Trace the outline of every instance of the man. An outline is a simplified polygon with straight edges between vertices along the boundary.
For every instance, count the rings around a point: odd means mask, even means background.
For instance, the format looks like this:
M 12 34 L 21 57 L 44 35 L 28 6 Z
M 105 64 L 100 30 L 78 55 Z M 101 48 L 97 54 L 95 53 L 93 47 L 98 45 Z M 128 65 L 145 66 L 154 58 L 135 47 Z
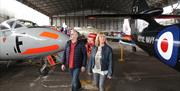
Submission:
M 63 57 L 63 61 L 61 62 L 63 62 L 61 68 L 64 71 L 66 69 L 65 64 L 69 67 L 71 75 L 72 75 L 72 91 L 77 91 L 81 88 L 81 84 L 79 78 L 80 71 L 83 72 L 85 71 L 86 62 L 87 58 L 87 54 L 85 46 L 83 42 L 80 42 L 82 41 L 78 39 L 80 34 L 75 30 L 71 30 L 70 36 L 70 40 L 67 42 L 64 53 Z

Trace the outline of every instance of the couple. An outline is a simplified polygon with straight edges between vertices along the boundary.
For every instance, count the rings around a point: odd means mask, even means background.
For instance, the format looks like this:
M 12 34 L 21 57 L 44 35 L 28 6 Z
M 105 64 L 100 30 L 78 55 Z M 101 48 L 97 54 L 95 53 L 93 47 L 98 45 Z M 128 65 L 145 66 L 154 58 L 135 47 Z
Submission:
M 92 50 L 88 64 L 88 72 L 90 75 L 93 71 L 94 84 L 98 87 L 100 91 L 104 91 L 104 86 L 106 75 L 110 80 L 112 76 L 112 51 L 111 47 L 106 44 L 106 40 L 105 35 L 100 33 L 99 35 L 98 33 L 96 40 L 95 45 Z M 70 71 L 72 78 L 72 91 L 77 91 L 81 88 L 81 84 L 79 78 L 80 71 L 83 72 L 85 71 L 86 63 L 87 59 L 87 55 L 86 48 L 83 42 L 77 38 L 81 35 L 75 30 L 71 30 L 70 36 L 70 40 L 67 42 L 64 53 L 63 58 L 61 69 L 64 71 L 66 68 L 65 64 L 66 65 L 67 65 L 70 70 Z

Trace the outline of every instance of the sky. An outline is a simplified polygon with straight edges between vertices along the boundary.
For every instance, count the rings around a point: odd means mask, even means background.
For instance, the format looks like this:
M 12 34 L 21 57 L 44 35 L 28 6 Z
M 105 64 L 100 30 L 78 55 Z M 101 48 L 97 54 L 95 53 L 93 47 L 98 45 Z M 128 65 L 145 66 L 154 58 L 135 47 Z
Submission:
M 10 15 L 8 16 L 13 17 L 19 19 L 23 19 L 32 21 L 38 24 L 39 25 L 50 25 L 50 22 L 49 17 L 29 7 L 15 0 L 0 0 L 0 13 L 7 15 Z

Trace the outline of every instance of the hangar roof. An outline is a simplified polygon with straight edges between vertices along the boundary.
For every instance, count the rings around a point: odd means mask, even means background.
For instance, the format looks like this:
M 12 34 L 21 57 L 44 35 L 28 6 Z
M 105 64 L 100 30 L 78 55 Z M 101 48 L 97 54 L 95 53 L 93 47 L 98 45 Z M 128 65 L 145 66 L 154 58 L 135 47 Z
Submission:
M 134 0 L 16 0 L 27 5 L 49 16 L 58 15 L 64 15 L 68 13 L 71 13 L 80 11 L 93 10 L 101 12 L 101 11 L 117 13 L 118 14 L 122 14 L 126 13 L 126 14 L 131 12 L 131 10 L 133 3 Z M 163 7 L 177 2 L 179 0 L 147 0 L 149 6 L 154 7 Z

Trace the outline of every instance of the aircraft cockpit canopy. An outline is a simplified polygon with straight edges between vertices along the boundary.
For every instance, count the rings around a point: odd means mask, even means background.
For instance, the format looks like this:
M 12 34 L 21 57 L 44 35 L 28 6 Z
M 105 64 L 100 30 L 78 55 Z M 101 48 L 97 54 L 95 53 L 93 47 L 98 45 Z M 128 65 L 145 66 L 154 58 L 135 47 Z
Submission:
M 39 26 L 35 23 L 30 21 L 22 20 L 20 20 L 17 22 L 25 26 L 26 27 L 31 28 L 29 27 L 34 27 Z
M 35 23 L 30 21 L 22 20 L 14 20 L 16 19 L 12 20 L 4 21 L 4 22 L 0 24 L 0 30 L 10 30 L 23 27 L 32 28 L 30 27 L 35 27 L 39 26 Z
M 9 29 L 9 28 L 3 25 L 0 25 L 0 30 L 4 30 Z

